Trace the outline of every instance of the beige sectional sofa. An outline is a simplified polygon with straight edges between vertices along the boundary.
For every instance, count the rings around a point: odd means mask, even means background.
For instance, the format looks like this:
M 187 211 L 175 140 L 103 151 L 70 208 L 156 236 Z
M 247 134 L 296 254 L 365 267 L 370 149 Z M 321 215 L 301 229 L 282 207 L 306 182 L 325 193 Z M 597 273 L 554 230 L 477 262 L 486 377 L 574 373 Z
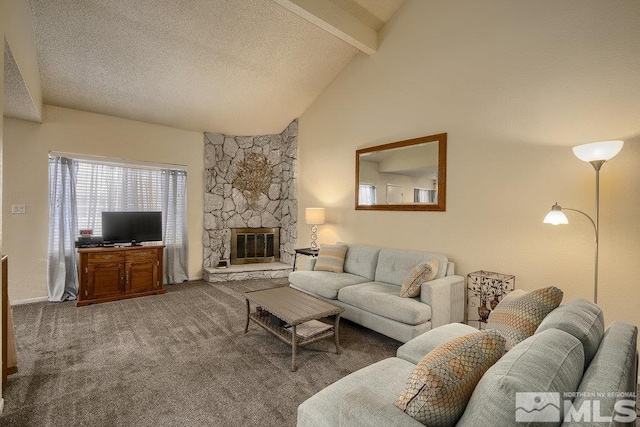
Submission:
M 464 318 L 464 278 L 454 274 L 454 264 L 442 254 L 381 248 L 347 243 L 348 248 L 345 257 L 343 274 L 325 271 L 312 271 L 316 258 L 307 259 L 306 265 L 301 264 L 301 269 L 290 274 L 289 278 L 290 286 L 316 296 L 345 308 L 342 317 L 402 342 L 406 342 L 421 334 L 438 326 L 454 322 L 461 322 Z M 399 296 L 403 281 L 416 265 L 437 258 L 439 266 L 435 279 L 422 285 L 420 296 L 413 298 L 403 298 Z
M 533 335 L 513 347 L 485 372 L 473 391 L 456 426 L 516 426 L 521 425 L 606 426 L 633 425 L 634 411 L 630 406 L 635 399 L 638 357 L 636 352 L 638 327 L 625 323 L 615 321 L 605 332 L 603 313 L 597 305 L 582 299 L 576 299 L 556 309 L 546 316 Z M 413 339 L 399 348 L 396 357 L 386 359 L 352 373 L 315 394 L 298 407 L 297 425 L 301 427 L 364 426 L 423 426 L 393 404 L 405 388 L 408 380 L 423 357 L 440 345 L 477 330 L 467 325 L 454 323 L 436 328 Z M 535 396 L 550 393 L 559 397 L 559 407 L 549 407 L 547 415 L 556 416 L 555 422 L 519 422 L 518 416 L 538 416 L 536 409 Z M 532 400 L 519 402 L 518 393 L 533 393 Z M 572 408 L 570 416 L 564 414 Z

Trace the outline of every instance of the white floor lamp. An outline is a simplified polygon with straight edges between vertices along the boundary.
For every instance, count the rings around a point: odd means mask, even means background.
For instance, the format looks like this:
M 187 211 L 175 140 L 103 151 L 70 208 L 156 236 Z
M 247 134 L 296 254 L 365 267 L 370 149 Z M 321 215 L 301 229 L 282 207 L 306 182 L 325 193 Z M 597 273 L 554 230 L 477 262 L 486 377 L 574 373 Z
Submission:
M 563 208 L 556 203 L 552 206 L 551 210 L 545 217 L 543 222 L 551 225 L 568 224 L 568 220 L 562 209 L 577 212 L 587 217 L 593 225 L 595 233 L 595 263 L 594 286 L 594 303 L 597 303 L 598 285 L 598 266 L 599 244 L 599 174 L 602 165 L 619 153 L 623 146 L 623 141 L 604 141 L 585 144 L 573 147 L 574 154 L 581 160 L 591 163 L 596 172 L 596 191 L 595 200 L 596 204 L 595 221 L 586 213 L 577 209 Z

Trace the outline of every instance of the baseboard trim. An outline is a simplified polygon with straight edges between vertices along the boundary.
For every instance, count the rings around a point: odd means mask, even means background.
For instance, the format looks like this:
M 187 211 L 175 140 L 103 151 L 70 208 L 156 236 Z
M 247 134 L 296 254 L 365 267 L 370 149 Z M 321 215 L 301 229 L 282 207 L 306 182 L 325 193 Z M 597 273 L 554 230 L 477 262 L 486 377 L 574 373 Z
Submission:
M 32 303 L 45 302 L 49 301 L 47 297 L 39 297 L 37 298 L 32 298 L 23 300 L 19 300 L 10 302 L 10 305 L 14 306 L 17 305 L 31 304 Z

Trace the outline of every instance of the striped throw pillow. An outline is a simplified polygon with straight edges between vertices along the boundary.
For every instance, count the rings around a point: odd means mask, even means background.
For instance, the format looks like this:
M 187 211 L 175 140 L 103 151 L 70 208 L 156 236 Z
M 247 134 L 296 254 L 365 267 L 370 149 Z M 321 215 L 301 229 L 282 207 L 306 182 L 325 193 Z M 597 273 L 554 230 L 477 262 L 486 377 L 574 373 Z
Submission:
M 563 291 L 552 286 L 517 295 L 513 293 L 501 301 L 491 313 L 488 319 L 486 329 L 497 329 L 506 339 L 506 347 L 508 351 L 522 341 L 533 335 L 541 323 L 548 314 L 560 305 L 563 297 Z
M 316 263 L 315 262 L 314 271 L 326 271 L 338 273 L 344 273 L 344 261 L 348 247 L 348 245 L 321 245 Z
M 470 398 L 477 384 L 488 369 L 501 358 L 505 351 L 505 339 L 497 331 L 483 330 L 456 338 L 435 348 L 420 361 L 410 376 L 405 389 L 396 400 L 395 405 L 418 421 L 429 426 L 454 426 L 463 413 Z
M 431 260 L 423 262 L 414 267 L 404 280 L 400 292 L 400 296 L 405 298 L 418 296 L 421 292 L 421 287 L 422 283 L 433 280 L 437 274 L 439 266 L 439 262 L 436 258 Z

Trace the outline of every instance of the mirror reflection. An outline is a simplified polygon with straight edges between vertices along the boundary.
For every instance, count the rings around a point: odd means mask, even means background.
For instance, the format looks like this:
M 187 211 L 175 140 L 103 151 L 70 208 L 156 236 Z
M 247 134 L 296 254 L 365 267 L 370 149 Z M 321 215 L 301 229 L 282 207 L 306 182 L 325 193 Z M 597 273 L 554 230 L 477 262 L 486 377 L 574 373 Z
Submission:
M 356 155 L 356 209 L 399 210 L 424 210 L 445 211 L 446 145 L 446 134 L 439 134 L 425 137 L 357 150 Z

